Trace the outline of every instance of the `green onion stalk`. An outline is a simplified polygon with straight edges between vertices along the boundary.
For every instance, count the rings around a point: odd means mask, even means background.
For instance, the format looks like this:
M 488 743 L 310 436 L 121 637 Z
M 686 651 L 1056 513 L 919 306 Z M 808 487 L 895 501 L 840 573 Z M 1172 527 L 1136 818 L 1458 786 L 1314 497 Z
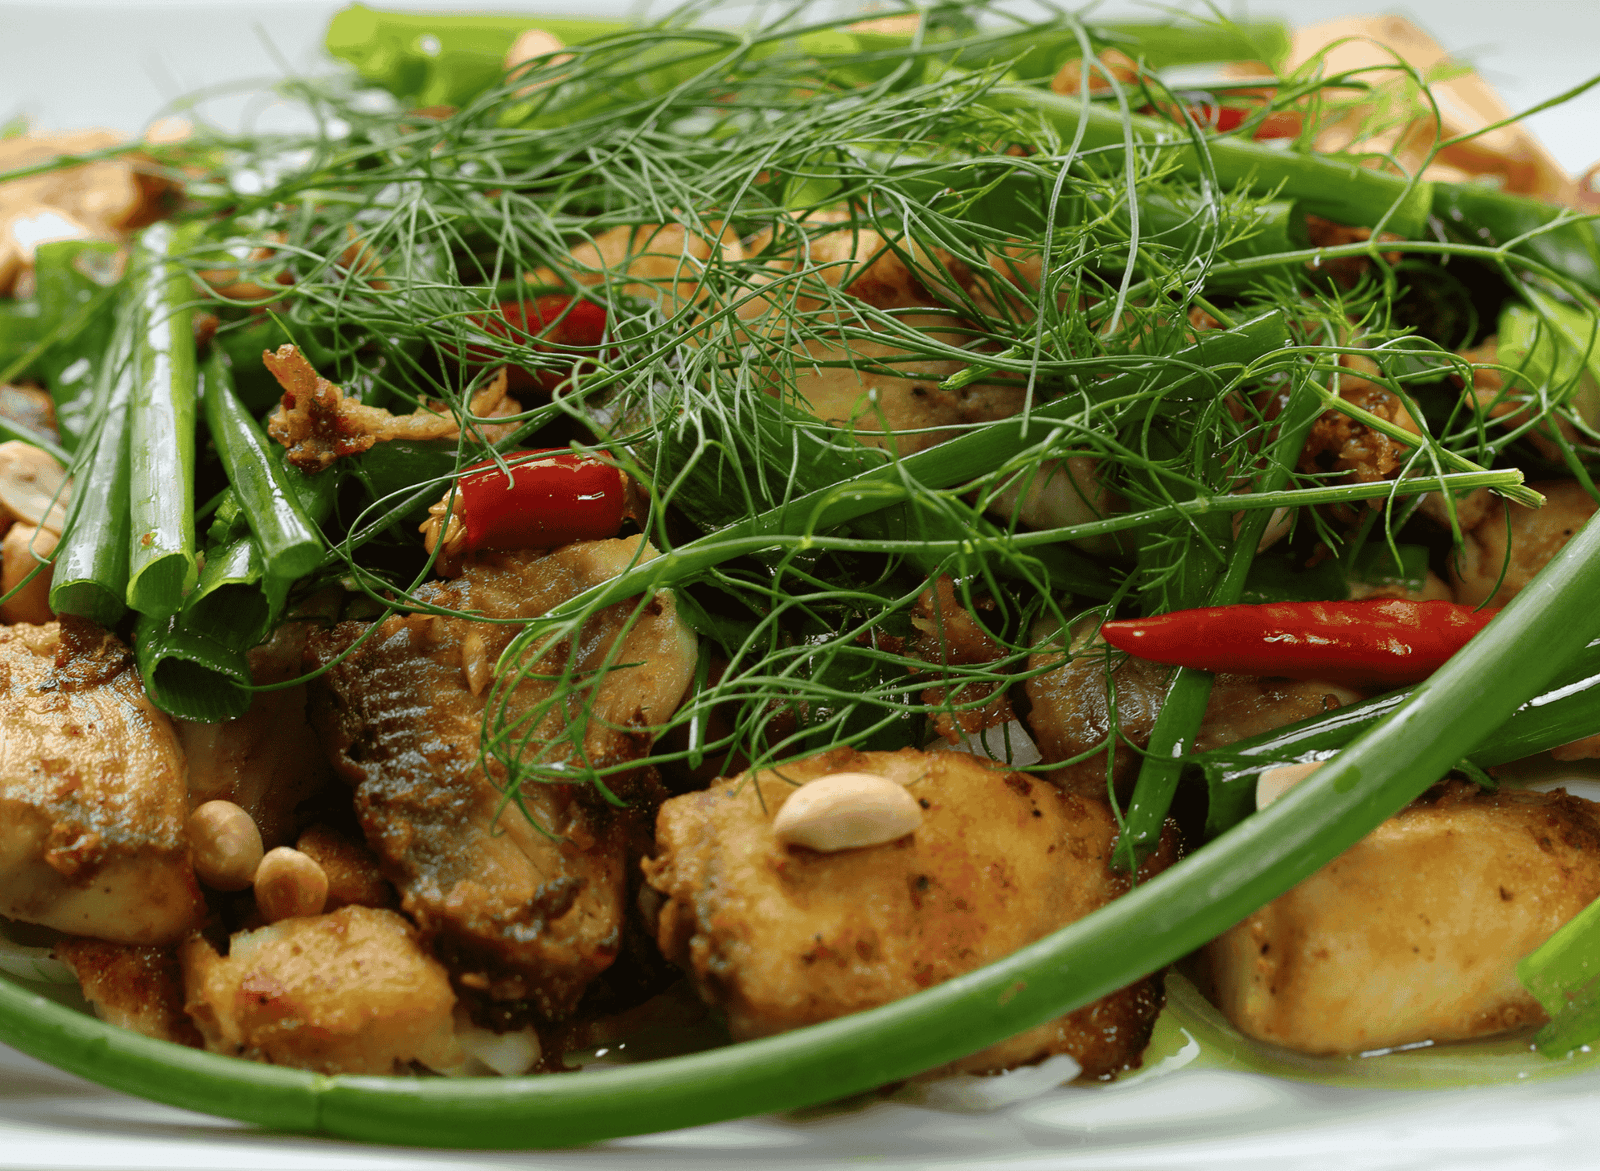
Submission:
M 73 466 L 75 479 L 61 538 L 54 555 L 49 604 L 53 612 L 86 618 L 108 628 L 116 625 L 125 614 L 131 542 L 129 491 L 129 432 L 136 377 L 132 356 L 137 316 L 130 310 L 118 314 L 118 329 L 99 368 L 94 398 L 100 403 L 97 422 Z
M 188 272 L 176 261 L 195 233 L 160 223 L 146 230 L 137 242 L 132 280 L 137 324 L 130 345 L 135 380 L 128 431 L 131 534 L 126 605 L 143 614 L 164 618 L 176 612 L 197 576 L 194 525 L 194 449 L 197 390 L 195 347 L 191 321 L 193 292 Z
M 136 656 L 152 700 L 165 711 L 185 719 L 214 722 L 245 714 L 253 696 L 245 653 L 264 639 L 282 616 L 292 586 L 321 565 L 325 549 L 318 523 L 331 509 L 340 473 L 334 468 L 312 478 L 284 465 L 282 448 L 271 446 L 234 394 L 227 356 L 215 348 L 200 368 L 207 425 L 230 484 L 213 519 L 203 570 L 176 615 L 145 617 L 135 630 Z
M 251 673 L 243 649 L 186 627 L 179 615 L 140 615 L 134 633 L 135 658 L 148 696 L 155 705 L 170 714 L 186 720 L 216 723 L 241 716 L 248 711 L 253 697 Z
M 304 475 L 284 467 L 281 447 L 271 446 L 255 420 L 246 412 L 234 394 L 228 359 L 219 351 L 213 351 L 201 369 L 206 420 L 225 472 L 264 561 L 264 571 L 268 577 L 289 583 L 313 571 L 321 563 L 325 549 L 319 530 L 302 505 L 294 479 L 304 480 Z

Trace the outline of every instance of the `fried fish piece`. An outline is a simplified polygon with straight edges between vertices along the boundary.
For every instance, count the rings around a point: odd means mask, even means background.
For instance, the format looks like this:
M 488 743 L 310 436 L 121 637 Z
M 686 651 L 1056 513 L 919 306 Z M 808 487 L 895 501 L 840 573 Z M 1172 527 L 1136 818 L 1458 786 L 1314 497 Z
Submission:
M 625 766 L 650 751 L 653 730 L 674 712 L 693 676 L 697 643 L 664 591 L 635 614 L 636 599 L 599 610 L 582 629 L 577 645 L 553 649 L 508 696 L 508 719 L 527 718 L 528 754 L 545 750 L 549 764 L 585 760 L 598 768 L 622 766 L 607 782 L 632 805 L 612 807 L 591 784 L 525 783 L 516 803 L 505 799 L 503 764 L 481 767 L 480 744 L 492 666 L 519 628 L 513 620 L 534 617 L 655 552 L 632 539 L 574 543 L 545 555 L 485 553 L 457 579 L 425 585 L 416 592 L 423 603 L 478 617 L 418 614 L 388 618 L 369 634 L 368 623 L 345 623 L 309 641 L 308 661 L 332 667 L 312 692 L 311 714 L 338 773 L 354 785 L 357 817 L 385 875 L 400 893 L 402 906 L 466 985 L 498 1001 L 528 1000 L 547 1021 L 570 1014 L 592 979 L 610 966 L 622 947 L 634 826 L 653 817 L 657 789 L 648 769 L 630 775 Z M 571 653 L 580 684 L 562 699 L 555 689 Z
M 232 937 L 227 957 L 220 956 L 198 933 L 180 945 L 189 1012 L 210 1051 L 324 1073 L 385 1074 L 403 1071 L 414 1061 L 438 1070 L 453 1069 L 465 1061 L 455 1038 L 454 997 L 446 971 L 423 947 L 410 924 L 397 912 L 352 905 L 328 914 L 289 919 Z
M 665 955 L 690 973 L 704 1000 L 724 1010 L 736 1040 L 770 1035 L 881 1005 L 995 961 L 1104 905 L 1130 888 L 1130 879 L 1109 866 L 1116 825 L 1107 806 L 961 752 L 859 752 L 845 747 L 773 770 L 749 773 L 664 802 L 657 823 L 657 857 L 643 863 L 647 881 L 659 898 L 658 941 Z M 948 1071 L 991 1072 L 1070 1053 L 1092 1078 L 1136 1067 L 1163 998 L 1155 976 L 956 1062 Z M 780 843 L 772 820 L 798 786 L 841 771 L 874 773 L 903 783 L 924 809 L 921 826 L 895 842 L 828 853 Z M 1176 852 L 1170 826 L 1159 852 L 1144 866 L 1142 878 L 1165 868 Z
M 1600 894 L 1600 806 L 1559 792 L 1481 791 L 1453 782 L 1436 789 L 1386 822 L 1327 866 L 1213 941 L 1207 949 L 1215 1000 L 1235 1026 L 1251 1036 L 1311 1054 L 1351 1053 L 1421 1042 L 1472 1038 L 1544 1021 L 1544 1012 L 1516 977 L 1516 964 Z
M 56 623 L 0 627 L 0 845 L 0 914 L 78 935 L 134 945 L 174 942 L 199 921 L 204 908 L 189 856 L 184 760 L 170 721 L 146 697 L 129 651 L 113 634 L 82 620 L 68 618 Z

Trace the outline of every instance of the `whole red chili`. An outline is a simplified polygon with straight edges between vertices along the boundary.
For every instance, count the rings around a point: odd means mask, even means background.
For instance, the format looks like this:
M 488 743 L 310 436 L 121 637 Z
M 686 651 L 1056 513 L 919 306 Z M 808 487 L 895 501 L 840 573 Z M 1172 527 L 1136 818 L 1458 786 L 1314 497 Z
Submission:
M 510 476 L 491 461 L 469 467 L 457 481 L 453 512 L 464 528 L 464 539 L 456 553 L 485 549 L 553 548 L 575 541 L 615 537 L 627 512 L 627 485 L 623 472 L 599 458 L 560 450 L 512 453 L 508 458 Z
M 1496 612 L 1446 602 L 1380 599 L 1361 601 L 1286 602 L 1257 605 L 1244 604 L 1177 611 L 1148 618 L 1107 622 L 1100 630 L 1112 647 L 1151 661 L 1210 671 L 1390 686 L 1419 682 L 1440 666 L 1493 618 Z

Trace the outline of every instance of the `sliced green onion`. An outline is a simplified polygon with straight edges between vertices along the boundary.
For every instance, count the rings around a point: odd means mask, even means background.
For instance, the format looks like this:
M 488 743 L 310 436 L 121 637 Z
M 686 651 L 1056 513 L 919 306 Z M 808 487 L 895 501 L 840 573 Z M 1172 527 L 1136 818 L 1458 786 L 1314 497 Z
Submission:
M 1381 227 L 1407 238 L 1422 237 L 1434 200 L 1431 183 L 1365 167 L 1353 158 L 1292 152 L 1237 137 L 1207 138 L 1203 156 L 1185 128 L 1151 117 L 1123 114 L 1114 107 L 1028 87 L 1003 85 L 994 87 L 984 100 L 998 109 L 1043 117 L 1069 142 L 1083 129 L 1082 149 L 1122 149 L 1130 139 L 1134 144 L 1158 146 L 1170 153 L 1181 177 L 1197 184 L 1220 184 L 1225 191 L 1247 186 L 1259 192 L 1276 192 L 1282 197 L 1296 201 L 1308 212 L 1351 226 Z
M 131 356 L 134 313 L 123 314 L 111 348 L 99 369 L 95 397 L 102 403 L 99 422 L 87 445 L 88 458 L 74 464 L 74 486 L 64 524 L 64 530 L 54 555 L 49 604 L 53 612 L 83 617 L 110 628 L 125 615 L 131 538 L 129 491 L 131 403 L 135 376 Z
M 197 575 L 194 527 L 194 450 L 197 378 L 190 306 L 193 294 L 189 276 L 172 258 L 187 245 L 187 235 L 162 222 L 144 231 L 136 248 L 133 297 L 139 324 L 131 344 L 136 381 L 129 432 L 131 534 L 127 606 L 143 614 L 166 616 L 176 613 Z
M 238 717 L 249 709 L 252 697 L 250 672 L 242 651 L 229 647 L 187 627 L 178 615 L 161 617 L 143 615 L 136 626 L 134 642 L 135 656 L 147 694 L 158 708 L 179 718 L 203 722 L 218 722 Z
M 1187 759 L 1186 767 L 1200 769 L 1210 792 L 1206 832 L 1212 838 L 1255 813 L 1255 786 L 1261 772 L 1281 764 L 1326 759 L 1406 704 L 1414 689 L 1403 689 L 1291 724 Z M 1589 643 L 1565 664 L 1548 689 L 1521 706 L 1465 759 L 1477 768 L 1488 768 L 1541 753 L 1600 731 L 1600 641 Z
M 1600 900 L 1596 901 L 1555 932 L 1544 944 L 1517 964 L 1517 976 L 1551 1018 L 1535 1037 L 1535 1046 L 1547 1057 L 1559 1058 L 1600 1038 Z
M 282 463 L 273 457 L 265 435 L 235 397 L 227 358 L 215 349 L 202 367 L 200 376 L 208 425 L 217 450 L 263 560 L 264 572 L 270 578 L 291 582 L 315 570 L 323 558 L 324 547 L 319 530 L 306 513 Z

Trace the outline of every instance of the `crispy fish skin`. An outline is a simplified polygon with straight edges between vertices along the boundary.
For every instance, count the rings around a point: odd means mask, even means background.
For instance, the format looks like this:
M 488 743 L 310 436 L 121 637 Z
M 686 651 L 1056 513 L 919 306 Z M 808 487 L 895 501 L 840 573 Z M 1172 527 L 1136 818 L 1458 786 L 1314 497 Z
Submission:
M 176 941 L 202 918 L 204 907 L 190 861 L 186 824 L 188 807 L 184 760 L 170 721 L 146 698 L 129 652 L 115 636 L 92 624 L 68 618 L 57 624 L 0 626 L 0 858 L 0 914 L 75 934 L 126 944 L 161 944 Z
M 498 1001 L 528 1001 L 539 1017 L 556 1022 L 572 1012 L 589 983 L 612 964 L 622 946 L 634 826 L 653 817 L 656 790 L 652 773 L 613 774 L 607 782 L 630 806 L 614 808 L 589 784 L 526 783 L 519 804 L 506 802 L 500 775 L 486 775 L 479 760 L 489 669 L 520 627 L 468 617 L 419 614 L 389 618 L 312 690 L 311 715 L 337 772 L 354 785 L 357 817 L 384 874 L 400 893 L 402 906 L 467 987 Z M 635 615 L 633 599 L 599 611 L 582 630 L 577 669 L 595 670 L 622 638 L 616 663 L 587 693 L 591 708 L 582 743 L 557 750 L 563 759 L 579 749 L 597 766 L 625 764 L 649 751 L 652 727 L 671 715 L 693 675 L 695 641 L 664 594 Z M 485 554 L 459 578 L 422 587 L 418 595 L 433 605 L 503 619 L 531 618 L 625 567 L 639 549 L 635 539 L 576 543 L 547 554 Z M 550 698 L 554 686 L 539 674 L 560 674 L 570 648 L 558 648 L 510 697 L 514 712 L 527 712 Z M 365 623 L 344 623 L 307 644 L 310 663 L 331 664 L 369 630 Z M 556 703 L 535 722 L 534 741 L 556 742 L 572 723 L 570 705 Z
M 1104 905 L 1128 889 L 1130 879 L 1109 867 L 1116 827 L 1108 806 L 960 752 L 862 752 L 840 748 L 779 769 L 744 775 L 665 802 L 657 819 L 657 857 L 644 863 L 647 882 L 661 898 L 657 939 L 668 958 L 690 972 L 703 998 L 724 1010 L 736 1040 L 770 1035 L 878 1006 L 993 962 Z M 837 772 L 871 772 L 903 782 L 925 808 L 917 830 L 888 844 L 829 853 L 782 845 L 773 834 L 772 819 L 798 785 Z M 1067 1053 L 1076 1058 L 1089 1078 L 1137 1066 L 1162 998 L 1156 976 L 954 1063 L 948 1071 L 993 1072 Z M 1144 876 L 1165 868 L 1175 853 L 1171 831 Z
M 1545 1013 L 1516 977 L 1516 964 L 1600 894 L 1600 806 L 1562 793 L 1507 791 L 1486 794 L 1459 783 L 1444 786 L 1389 820 L 1327 866 L 1216 939 L 1206 949 L 1215 1001 L 1237 1028 L 1248 1035 L 1310 1054 L 1354 1053 L 1420 1042 L 1467 1039 L 1543 1022 Z

